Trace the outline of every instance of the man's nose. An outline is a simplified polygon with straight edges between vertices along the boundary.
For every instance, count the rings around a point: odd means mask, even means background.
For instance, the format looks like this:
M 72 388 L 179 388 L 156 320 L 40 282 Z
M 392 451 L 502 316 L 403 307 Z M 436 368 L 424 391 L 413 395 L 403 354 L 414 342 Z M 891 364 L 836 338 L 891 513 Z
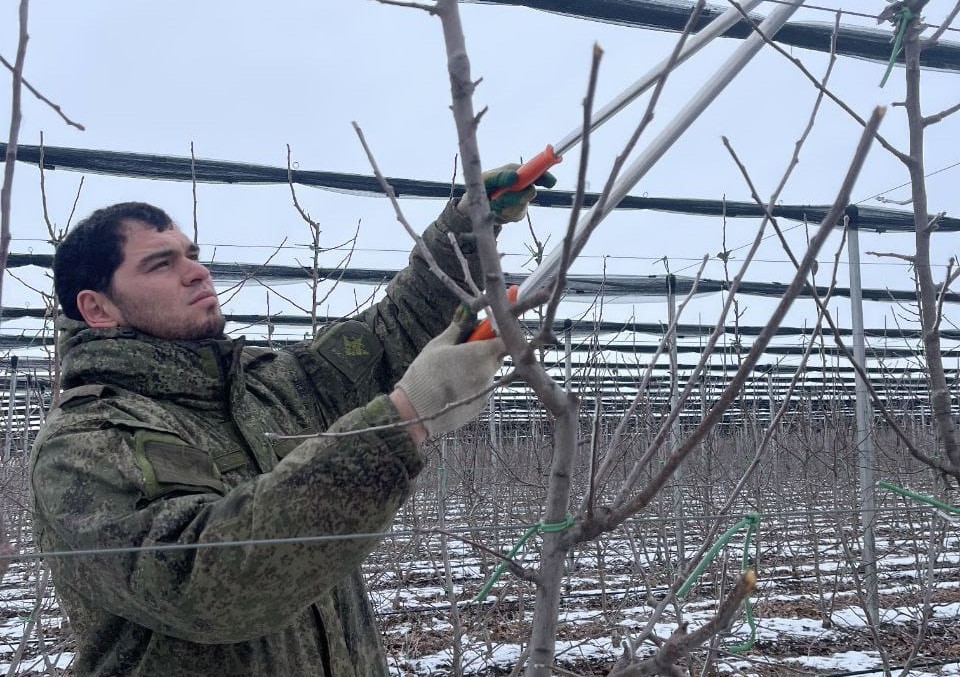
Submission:
M 190 285 L 200 282 L 205 282 L 209 280 L 211 276 L 207 267 L 198 261 L 191 259 L 187 259 L 187 263 L 184 276 L 185 284 Z

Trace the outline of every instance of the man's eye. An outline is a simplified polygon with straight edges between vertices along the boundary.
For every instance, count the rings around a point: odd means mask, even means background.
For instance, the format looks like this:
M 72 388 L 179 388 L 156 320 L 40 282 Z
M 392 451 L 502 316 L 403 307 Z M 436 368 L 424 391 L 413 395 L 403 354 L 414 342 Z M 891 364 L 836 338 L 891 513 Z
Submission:
M 151 271 L 159 270 L 165 267 L 169 266 L 169 261 L 167 260 L 160 261 L 150 268 Z

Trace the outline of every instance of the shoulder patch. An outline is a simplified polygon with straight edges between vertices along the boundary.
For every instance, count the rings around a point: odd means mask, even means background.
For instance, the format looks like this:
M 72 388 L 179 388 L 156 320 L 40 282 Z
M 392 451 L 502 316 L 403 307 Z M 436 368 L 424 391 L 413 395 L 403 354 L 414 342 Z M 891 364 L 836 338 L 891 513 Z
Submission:
M 313 341 L 312 348 L 332 366 L 350 381 L 355 383 L 369 378 L 370 373 L 382 356 L 383 346 L 367 325 L 357 321 L 350 320 L 334 325 Z

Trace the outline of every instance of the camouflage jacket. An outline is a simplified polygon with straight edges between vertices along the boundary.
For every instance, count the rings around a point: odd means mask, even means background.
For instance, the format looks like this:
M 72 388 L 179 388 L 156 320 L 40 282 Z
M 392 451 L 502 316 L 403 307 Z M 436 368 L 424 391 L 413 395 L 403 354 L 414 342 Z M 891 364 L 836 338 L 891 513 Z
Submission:
M 156 339 L 125 328 L 94 330 L 81 323 L 64 331 L 63 396 L 36 439 L 29 468 L 36 537 L 51 566 L 54 582 L 79 644 L 74 666 L 77 675 L 196 676 L 230 675 L 362 677 L 387 674 L 386 660 L 358 566 L 379 541 L 371 536 L 286 542 L 278 540 L 387 531 L 424 459 L 403 429 L 370 430 L 342 437 L 279 439 L 265 434 L 298 435 L 321 431 L 356 431 L 397 421 L 398 415 L 386 395 L 422 346 L 448 323 L 457 302 L 415 254 L 410 263 L 388 286 L 385 299 L 355 319 L 333 325 L 309 342 L 281 352 L 245 347 L 243 340 L 173 341 Z M 423 235 L 438 261 L 457 280 L 463 276 L 445 233 L 468 231 L 470 223 L 450 206 Z M 469 235 L 460 238 L 463 251 L 475 262 Z

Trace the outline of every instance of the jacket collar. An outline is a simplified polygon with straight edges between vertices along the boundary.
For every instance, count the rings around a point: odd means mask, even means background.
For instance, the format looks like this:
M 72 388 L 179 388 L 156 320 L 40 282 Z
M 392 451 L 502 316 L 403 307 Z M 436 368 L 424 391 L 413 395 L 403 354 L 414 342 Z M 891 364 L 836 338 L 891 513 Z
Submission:
M 240 353 L 243 347 L 244 339 L 232 340 L 224 337 L 199 341 L 186 341 L 159 339 L 125 327 L 94 329 L 82 322 L 59 318 L 63 388 L 92 384 L 112 385 L 153 398 L 195 402 L 222 401 L 230 382 L 241 374 Z

